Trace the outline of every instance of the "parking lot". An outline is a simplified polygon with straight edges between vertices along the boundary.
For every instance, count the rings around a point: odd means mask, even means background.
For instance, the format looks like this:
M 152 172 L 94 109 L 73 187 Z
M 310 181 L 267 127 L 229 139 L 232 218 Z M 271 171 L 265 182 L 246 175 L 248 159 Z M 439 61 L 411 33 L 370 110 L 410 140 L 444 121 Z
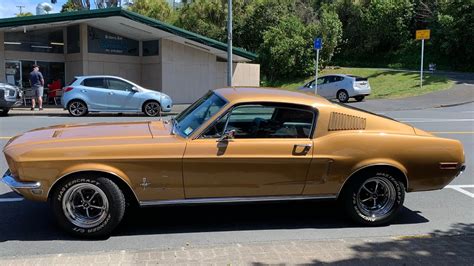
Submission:
M 417 110 L 392 111 L 378 112 L 443 137 L 458 139 L 464 144 L 467 169 L 465 173 L 456 179 L 445 190 L 407 194 L 405 206 L 400 216 L 389 226 L 366 228 L 353 225 L 342 214 L 337 205 L 331 202 L 260 204 L 233 206 L 164 207 L 143 209 L 129 216 L 112 237 L 98 241 L 85 241 L 71 238 L 56 226 L 52 213 L 46 204 L 25 201 L 12 192 L 4 185 L 0 183 L 0 257 L 46 254 L 72 254 L 84 252 L 104 252 L 124 250 L 132 251 L 154 249 L 171 249 L 190 246 L 196 247 L 236 243 L 247 244 L 281 241 L 346 239 L 393 237 L 406 237 L 431 234 L 463 234 L 468 235 L 474 233 L 474 170 L 474 103 L 452 107 Z M 4 146 L 10 137 L 31 129 L 50 125 L 92 122 L 149 120 L 151 118 L 135 115 L 126 116 L 102 115 L 72 118 L 64 114 L 43 115 L 13 114 L 8 117 L 2 117 L 0 121 L 1 133 L 0 145 Z M 7 171 L 6 161 L 2 158 L 0 162 L 0 171 Z

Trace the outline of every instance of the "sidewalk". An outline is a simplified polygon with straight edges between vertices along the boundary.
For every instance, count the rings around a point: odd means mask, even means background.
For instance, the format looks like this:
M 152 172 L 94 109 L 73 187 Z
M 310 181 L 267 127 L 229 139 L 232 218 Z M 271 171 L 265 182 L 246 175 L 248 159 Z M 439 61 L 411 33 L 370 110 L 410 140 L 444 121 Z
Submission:
M 442 236 L 428 235 L 418 235 L 420 236 L 374 238 L 362 239 L 342 239 L 319 241 L 302 241 L 243 244 L 238 243 L 204 247 L 194 247 L 187 244 L 179 249 L 104 252 L 81 254 L 56 254 L 25 257 L 0 258 L 0 265 L 58 265 L 63 264 L 76 265 L 168 265 L 310 265 L 332 264 L 337 265 L 456 265 L 474 265 L 474 235 L 446 235 Z

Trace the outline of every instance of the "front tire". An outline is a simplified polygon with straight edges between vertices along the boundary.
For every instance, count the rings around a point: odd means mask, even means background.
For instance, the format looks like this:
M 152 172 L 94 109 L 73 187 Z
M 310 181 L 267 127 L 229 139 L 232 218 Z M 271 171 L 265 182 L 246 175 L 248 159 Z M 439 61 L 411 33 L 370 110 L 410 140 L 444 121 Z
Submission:
M 339 102 L 346 103 L 348 102 L 349 98 L 348 92 L 345 90 L 340 90 L 338 91 L 336 96 L 339 101 Z
M 3 108 L 0 112 L 0 116 L 7 116 L 10 109 L 11 108 Z
M 353 221 L 360 224 L 372 226 L 376 226 L 389 223 L 397 214 L 403 205 L 405 194 L 405 189 L 404 184 L 388 173 L 384 172 L 366 172 L 366 174 L 357 177 L 345 187 L 342 197 L 343 203 L 347 213 Z
M 147 101 L 143 106 L 143 111 L 145 115 L 151 117 L 155 117 L 161 114 L 161 108 L 160 104 L 156 101 Z
M 81 174 L 66 179 L 60 182 L 55 189 L 50 199 L 50 203 L 59 225 L 68 232 L 74 235 L 87 238 L 106 237 L 119 225 L 125 213 L 126 203 L 124 195 L 117 185 L 108 178 L 98 175 L 93 174 L 89 175 L 85 174 Z
M 68 110 L 70 115 L 76 117 L 84 116 L 87 115 L 88 111 L 88 108 L 86 103 L 80 100 L 72 100 L 72 101 L 68 103 L 67 110 Z

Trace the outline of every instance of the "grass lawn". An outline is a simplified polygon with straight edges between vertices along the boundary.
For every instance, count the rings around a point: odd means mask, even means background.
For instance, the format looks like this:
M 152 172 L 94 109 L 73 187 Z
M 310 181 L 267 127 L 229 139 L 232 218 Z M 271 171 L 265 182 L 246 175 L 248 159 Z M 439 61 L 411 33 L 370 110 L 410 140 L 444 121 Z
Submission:
M 435 91 L 437 91 L 451 88 L 455 81 L 453 81 L 444 76 L 438 75 L 432 75 L 428 73 L 424 73 L 423 89 L 420 89 L 419 84 L 419 72 L 396 71 L 379 69 L 363 68 L 340 68 L 338 69 L 326 69 L 319 72 L 319 76 L 330 74 L 348 74 L 365 77 L 369 78 L 369 82 L 372 89 L 372 94 L 367 98 L 399 98 L 420 95 Z M 298 79 L 286 81 L 268 82 L 263 81 L 263 86 L 275 87 L 288 90 L 297 91 L 297 88 L 314 78 L 314 76 L 303 79 Z

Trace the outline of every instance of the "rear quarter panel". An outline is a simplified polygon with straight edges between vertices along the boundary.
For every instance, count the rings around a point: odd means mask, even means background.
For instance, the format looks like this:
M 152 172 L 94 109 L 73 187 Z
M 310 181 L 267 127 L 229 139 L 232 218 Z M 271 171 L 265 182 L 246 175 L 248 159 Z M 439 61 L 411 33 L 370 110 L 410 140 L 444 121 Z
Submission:
M 399 134 L 360 130 L 362 131 L 344 131 L 331 133 L 314 139 L 314 153 L 313 163 L 308 176 L 308 181 L 304 194 L 337 194 L 348 177 L 358 170 L 368 166 L 382 164 L 394 166 L 404 172 L 408 178 L 408 191 L 418 191 L 440 189 L 449 183 L 457 173 L 456 169 L 440 170 L 439 162 L 464 162 L 464 155 L 462 147 L 458 141 L 430 136 L 420 136 L 413 134 Z

